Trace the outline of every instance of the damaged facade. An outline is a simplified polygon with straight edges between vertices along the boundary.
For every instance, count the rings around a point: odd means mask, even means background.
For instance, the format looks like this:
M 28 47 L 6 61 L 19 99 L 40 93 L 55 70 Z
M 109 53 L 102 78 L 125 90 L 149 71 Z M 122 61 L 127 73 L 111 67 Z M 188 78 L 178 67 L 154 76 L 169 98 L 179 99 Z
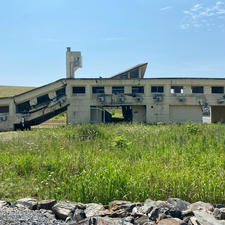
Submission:
M 90 78 L 80 79 L 74 78 L 74 72 L 82 66 L 81 57 L 80 52 L 71 52 L 69 47 L 66 53 L 66 78 L 54 82 L 21 94 L 11 97 L 0 98 L 0 131 L 3 131 L 28 128 L 33 125 L 37 125 L 62 112 L 67 111 L 67 124 L 113 122 L 117 121 L 140 122 L 152 124 L 159 122 L 167 123 L 172 122 L 180 122 L 191 121 L 201 123 L 203 114 L 208 114 L 210 108 L 210 118 L 213 123 L 220 122 L 225 123 L 225 95 L 224 91 L 225 83 L 225 79 L 221 78 L 144 78 L 147 63 L 137 65 L 127 70 L 109 78 Z M 123 116 L 122 119 L 113 118 L 111 113 L 107 109 L 120 108 Z

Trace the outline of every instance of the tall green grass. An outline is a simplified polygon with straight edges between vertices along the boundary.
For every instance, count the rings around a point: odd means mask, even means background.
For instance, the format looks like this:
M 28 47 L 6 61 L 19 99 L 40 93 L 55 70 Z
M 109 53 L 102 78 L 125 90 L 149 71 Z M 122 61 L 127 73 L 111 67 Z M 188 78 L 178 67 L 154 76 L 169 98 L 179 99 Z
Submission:
M 220 124 L 214 125 L 197 125 L 189 123 L 182 125 L 173 124 L 153 126 L 138 124 L 82 125 L 40 129 L 29 131 L 13 133 L 0 133 L 0 199 L 13 200 L 28 196 L 40 199 L 53 198 L 84 202 L 99 202 L 106 203 L 114 199 L 121 199 L 135 201 L 143 201 L 147 198 L 158 199 L 166 199 L 170 197 L 178 197 L 191 202 L 199 200 L 215 203 L 225 203 L 225 126 Z

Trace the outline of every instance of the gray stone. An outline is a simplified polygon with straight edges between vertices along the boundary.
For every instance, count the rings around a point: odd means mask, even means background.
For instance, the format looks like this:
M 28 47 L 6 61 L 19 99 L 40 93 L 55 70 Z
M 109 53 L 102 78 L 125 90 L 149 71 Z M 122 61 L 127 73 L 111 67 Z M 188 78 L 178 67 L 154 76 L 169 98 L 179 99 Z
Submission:
M 219 220 L 225 220 L 225 208 L 216 208 L 213 213 L 214 217 Z
M 52 210 L 55 214 L 57 218 L 64 220 L 66 220 L 67 217 L 71 217 L 73 214 L 75 210 L 75 209 L 79 207 L 80 203 L 71 202 L 67 201 L 61 201 L 63 202 L 59 202 L 55 204 L 52 208 Z
M 0 208 L 4 207 L 8 207 L 10 204 L 10 203 L 6 201 L 1 201 L 0 199 Z
M 36 199 L 28 198 L 22 198 L 24 199 L 20 199 L 15 202 L 14 205 L 15 206 L 19 208 L 26 208 L 32 210 L 36 210 L 37 208 L 38 203 Z
M 142 225 L 147 222 L 151 222 L 150 221 L 148 216 L 143 216 L 139 218 L 136 218 L 134 221 L 134 223 L 136 225 Z
M 38 201 L 37 209 L 44 209 L 51 210 L 52 208 L 57 202 L 56 200 L 43 200 L 39 202 Z
M 198 225 L 224 225 L 224 223 L 219 221 L 220 220 L 216 220 L 212 214 L 206 212 L 206 211 L 201 210 L 198 210 L 194 211 L 195 218 L 197 219 Z
M 73 215 L 72 220 L 79 222 L 80 221 L 86 218 L 86 216 L 84 212 L 84 210 L 80 209 L 76 208 L 78 209 L 75 209 L 75 211 Z
M 160 221 L 159 221 L 158 225 L 188 225 L 181 220 L 177 218 L 170 218 L 168 219 L 164 219 Z
M 139 203 L 133 203 L 129 201 L 113 200 L 115 201 L 110 202 L 109 205 L 109 210 L 111 211 L 115 211 L 119 209 L 123 209 L 128 212 L 132 212 L 133 208 L 138 206 L 142 206 L 142 203 L 138 202 Z
M 132 225 L 132 223 L 130 223 L 122 219 L 118 218 L 102 217 L 90 217 L 92 218 L 87 218 L 83 220 L 78 223 L 74 222 L 76 223 L 70 223 L 70 225 Z
M 188 206 L 188 209 L 192 210 L 190 211 L 202 210 L 210 212 L 213 212 L 214 210 L 214 208 L 212 204 L 199 201 L 197 202 L 196 202 Z
M 127 217 L 123 220 L 130 223 L 134 223 L 134 217 L 130 216 Z
M 102 216 L 106 214 L 105 211 L 105 209 L 102 204 L 90 203 L 88 204 L 86 204 L 86 209 L 84 210 L 86 217 L 98 216 Z
M 54 221 L 55 220 L 56 220 L 55 214 L 54 214 L 52 210 L 40 209 L 39 211 L 46 217 Z
M 173 204 L 174 209 L 181 211 L 187 210 L 189 205 L 190 205 L 190 203 L 182 200 L 178 198 L 170 198 L 166 201 L 169 202 L 172 206 Z

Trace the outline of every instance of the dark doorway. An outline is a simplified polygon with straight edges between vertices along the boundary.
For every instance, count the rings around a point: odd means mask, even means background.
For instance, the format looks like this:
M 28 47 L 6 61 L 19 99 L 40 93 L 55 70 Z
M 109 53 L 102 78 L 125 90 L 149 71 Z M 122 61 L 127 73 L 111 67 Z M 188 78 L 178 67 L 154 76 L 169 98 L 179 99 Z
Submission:
M 105 115 L 105 122 L 131 122 L 132 120 L 132 110 L 131 106 L 118 106 L 114 107 L 104 107 L 104 112 L 103 112 Z

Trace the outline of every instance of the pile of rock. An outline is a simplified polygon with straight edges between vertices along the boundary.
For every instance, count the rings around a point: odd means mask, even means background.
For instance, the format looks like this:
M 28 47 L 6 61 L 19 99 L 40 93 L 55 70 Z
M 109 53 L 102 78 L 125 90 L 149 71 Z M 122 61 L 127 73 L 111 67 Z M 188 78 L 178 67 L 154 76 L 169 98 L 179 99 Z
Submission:
M 43 224 L 52 224 L 89 225 L 139 225 L 156 225 L 154 224 L 163 225 L 225 225 L 225 205 L 213 205 L 209 203 L 199 202 L 193 203 L 191 204 L 177 198 L 171 198 L 166 201 L 154 201 L 148 198 L 144 203 L 138 202 L 133 203 L 133 202 L 117 200 L 111 202 L 107 205 L 92 203 L 86 204 L 74 202 L 64 201 L 57 202 L 56 200 L 44 200 L 39 202 L 34 199 L 26 198 L 12 203 L 4 201 L 0 201 L 0 224 L 30 224 L 34 225 Z M 12 219 L 12 212 L 19 216 Z M 32 214 L 27 221 L 26 213 L 27 214 L 31 215 L 31 212 L 36 214 Z M 36 217 L 35 221 L 31 220 Z

